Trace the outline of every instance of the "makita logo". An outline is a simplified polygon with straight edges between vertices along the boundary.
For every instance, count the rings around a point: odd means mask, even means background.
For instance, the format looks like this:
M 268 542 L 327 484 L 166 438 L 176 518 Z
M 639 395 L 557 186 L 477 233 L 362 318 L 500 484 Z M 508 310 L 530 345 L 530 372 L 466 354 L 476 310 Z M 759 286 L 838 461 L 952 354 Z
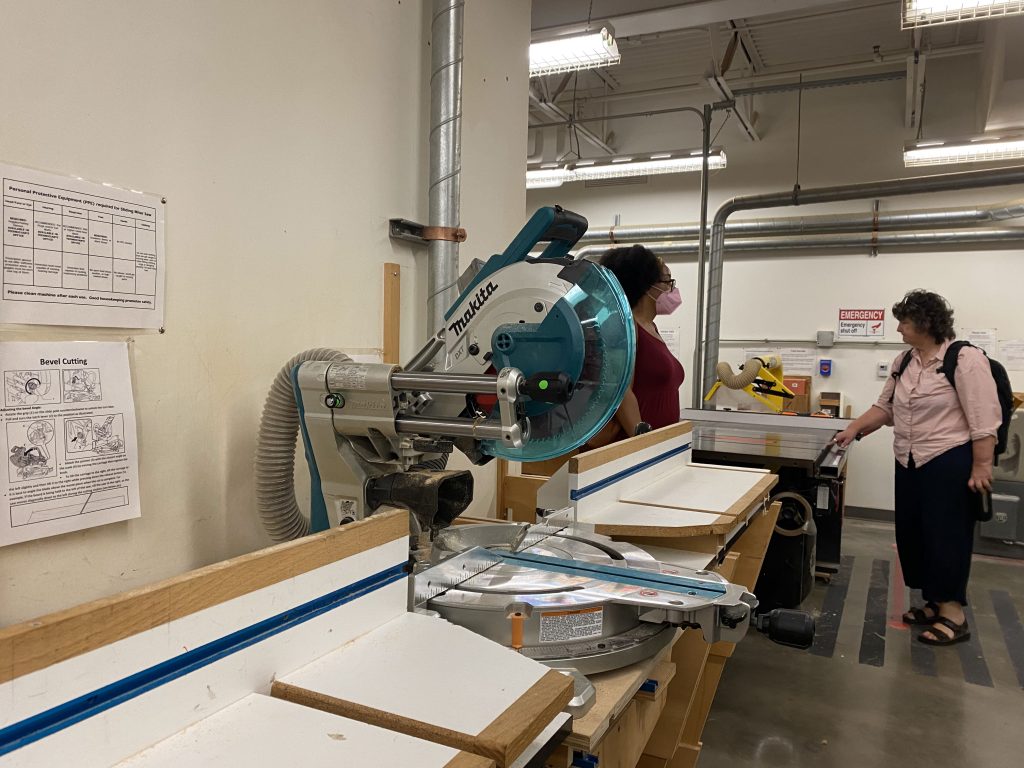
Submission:
M 489 281 L 486 285 L 480 288 L 475 297 L 470 299 L 468 308 L 465 311 L 462 316 L 454 320 L 447 329 L 457 337 L 464 331 L 472 319 L 483 306 L 489 298 L 499 288 L 494 283 Z

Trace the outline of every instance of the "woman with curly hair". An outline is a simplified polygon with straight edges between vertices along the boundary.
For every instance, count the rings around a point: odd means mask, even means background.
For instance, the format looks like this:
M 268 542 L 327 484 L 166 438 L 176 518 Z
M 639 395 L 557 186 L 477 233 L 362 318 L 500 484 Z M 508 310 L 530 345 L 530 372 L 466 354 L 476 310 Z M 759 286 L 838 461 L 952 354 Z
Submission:
M 631 306 L 636 327 L 637 345 L 633 380 L 614 419 L 589 442 L 590 447 L 596 447 L 652 429 L 663 427 L 678 422 L 680 413 L 679 389 L 684 379 L 684 369 L 663 340 L 654 322 L 656 316 L 673 313 L 683 303 L 669 268 L 660 257 L 641 245 L 610 249 L 601 256 L 600 263 L 616 276 Z
M 975 518 L 972 511 L 973 494 L 991 491 L 993 455 L 1001 414 L 995 383 L 983 351 L 966 345 L 959 353 L 952 386 L 941 369 L 945 353 L 954 337 L 953 310 L 942 296 L 922 290 L 913 290 L 891 308 L 904 342 L 912 347 L 895 358 L 890 376 L 876 404 L 833 439 L 842 446 L 885 425 L 894 426 L 895 476 L 895 531 L 899 559 L 907 586 L 921 589 L 925 604 L 902 615 L 904 623 L 928 626 L 917 638 L 929 645 L 949 645 L 970 639 L 970 633 L 964 611 L 971 560 Z M 910 356 L 901 374 L 905 354 Z

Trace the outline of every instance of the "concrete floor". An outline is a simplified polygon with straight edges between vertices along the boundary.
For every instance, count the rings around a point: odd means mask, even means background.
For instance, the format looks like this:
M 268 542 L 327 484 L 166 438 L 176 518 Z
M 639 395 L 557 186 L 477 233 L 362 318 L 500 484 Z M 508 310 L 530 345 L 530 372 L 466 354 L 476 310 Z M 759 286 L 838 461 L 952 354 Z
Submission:
M 728 663 L 704 732 L 699 768 L 761 766 L 886 768 L 890 766 L 970 766 L 980 768 L 1024 765 L 1024 561 L 975 556 L 970 585 L 973 642 L 946 648 L 928 648 L 915 639 L 920 630 L 904 627 L 898 618 L 911 597 L 903 585 L 895 554 L 892 529 L 888 524 L 848 519 L 843 530 L 844 571 L 828 585 L 818 583 L 803 607 L 816 613 L 820 633 L 811 652 L 783 648 L 752 632 L 740 645 Z

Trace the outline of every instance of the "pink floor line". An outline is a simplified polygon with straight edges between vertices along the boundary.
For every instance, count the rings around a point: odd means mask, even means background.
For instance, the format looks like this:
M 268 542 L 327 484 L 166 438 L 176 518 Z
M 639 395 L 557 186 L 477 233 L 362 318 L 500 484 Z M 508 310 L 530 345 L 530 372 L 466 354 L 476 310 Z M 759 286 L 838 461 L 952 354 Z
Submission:
M 902 616 L 905 611 L 905 596 L 906 590 L 901 566 L 898 555 L 894 559 L 894 565 L 895 573 L 891 583 L 892 591 L 890 602 L 890 611 L 888 619 L 888 626 L 893 629 L 906 631 L 910 628 L 903 622 Z M 895 551 L 895 543 L 893 547 Z

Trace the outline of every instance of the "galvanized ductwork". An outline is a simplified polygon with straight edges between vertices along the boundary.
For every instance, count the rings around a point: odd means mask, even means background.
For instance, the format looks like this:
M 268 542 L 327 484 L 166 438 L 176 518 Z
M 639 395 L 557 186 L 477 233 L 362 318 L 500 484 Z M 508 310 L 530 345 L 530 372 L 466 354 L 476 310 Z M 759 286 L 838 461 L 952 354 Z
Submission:
M 464 0 L 434 0 L 431 28 L 431 106 L 429 144 L 429 175 L 428 226 L 457 229 L 460 225 L 461 126 Z M 443 325 L 445 312 L 456 297 L 459 268 L 459 244 L 452 240 L 430 240 L 428 248 L 428 287 L 427 310 L 428 333 L 433 333 Z
M 714 368 L 719 356 L 723 262 L 726 245 L 726 228 L 728 218 L 737 211 L 813 204 L 1011 185 L 1024 183 L 1024 167 L 957 173 L 804 190 L 792 189 L 781 192 L 733 198 L 718 209 L 712 223 L 709 268 L 707 314 L 704 333 L 698 317 L 696 342 L 698 347 L 705 338 L 702 369 L 699 373 L 700 388 L 694 390 L 694 407 L 702 407 L 700 394 L 713 386 L 715 378 Z

